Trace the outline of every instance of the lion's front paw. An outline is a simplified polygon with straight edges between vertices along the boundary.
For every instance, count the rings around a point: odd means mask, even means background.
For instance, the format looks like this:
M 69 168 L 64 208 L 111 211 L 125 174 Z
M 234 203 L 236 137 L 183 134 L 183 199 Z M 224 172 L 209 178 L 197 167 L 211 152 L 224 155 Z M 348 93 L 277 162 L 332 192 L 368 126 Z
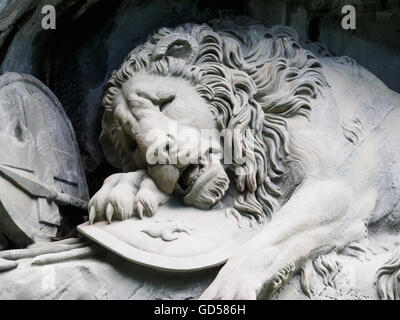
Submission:
M 89 223 L 93 223 L 96 220 L 107 220 L 110 224 L 112 219 L 125 220 L 135 215 L 140 218 L 145 215 L 150 217 L 154 215 L 159 205 L 165 202 L 169 197 L 159 190 L 154 183 L 143 170 L 139 171 L 113 175 L 106 179 L 101 189 L 93 196 L 88 205 L 89 213 Z
M 240 270 L 226 266 L 221 269 L 221 271 L 213 282 L 201 296 L 200 299 L 205 300 L 256 300 L 258 289 L 260 289 L 261 285 L 254 275 L 243 270 Z

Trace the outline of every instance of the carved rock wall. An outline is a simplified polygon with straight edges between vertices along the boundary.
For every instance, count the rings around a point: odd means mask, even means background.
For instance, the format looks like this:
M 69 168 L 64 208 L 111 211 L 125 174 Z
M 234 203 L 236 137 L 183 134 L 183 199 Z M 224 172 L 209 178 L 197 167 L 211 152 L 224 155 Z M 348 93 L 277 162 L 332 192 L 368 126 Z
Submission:
M 285 24 L 295 27 L 301 37 L 324 43 L 334 55 L 348 55 L 374 73 L 394 90 L 400 91 L 400 62 L 399 58 L 400 44 L 400 0 L 372 0 L 368 1 L 342 0 L 309 1 L 291 0 L 212 1 L 166 0 L 120 0 L 116 1 L 96 0 L 7 0 L 0 2 L 0 72 L 11 71 L 28 73 L 37 77 L 50 87 L 60 100 L 72 122 L 77 134 L 91 191 L 97 190 L 102 181 L 113 169 L 106 164 L 97 140 L 100 130 L 102 89 L 110 74 L 121 62 L 129 51 L 143 41 L 148 34 L 162 26 L 173 26 L 186 22 L 203 22 L 228 15 L 245 15 L 261 21 L 266 25 Z M 99 261 L 71 262 L 54 271 L 65 291 L 32 293 L 28 296 L 17 295 L 25 293 L 24 283 L 16 283 L 14 279 L 28 279 L 33 283 L 42 281 L 42 271 L 26 269 L 15 270 L 16 274 L 7 274 L 8 288 L 15 290 L 7 297 L 3 291 L 3 298 L 125 298 L 196 298 L 210 281 L 216 271 L 204 272 L 198 280 L 195 276 L 188 280 L 188 286 L 198 287 L 196 291 L 180 292 L 180 279 L 173 278 L 168 284 L 162 276 L 151 280 L 154 274 L 140 267 L 136 267 L 110 254 L 105 263 Z M 347 292 L 335 292 L 322 286 L 318 294 L 323 298 L 376 298 L 376 292 L 369 290 L 374 287 L 368 282 L 365 286 L 368 290 L 356 293 L 356 288 L 363 287 L 361 281 L 373 279 L 373 274 L 382 261 L 373 261 L 370 267 L 357 273 L 346 269 L 337 277 L 339 290 L 342 283 Z M 352 31 L 343 30 L 340 26 L 341 15 L 340 10 L 344 4 L 353 4 L 357 10 L 357 29 Z M 42 16 L 40 9 L 44 4 L 53 4 L 57 10 L 57 29 L 53 31 L 43 31 L 40 24 Z M 296 280 L 277 294 L 278 298 L 305 298 Z M 87 279 L 89 291 L 79 292 L 80 288 L 72 286 L 69 279 L 78 280 L 82 278 Z M 143 284 L 135 280 L 141 277 L 145 281 L 153 281 L 149 287 L 141 289 Z M 0 235 L 0 250 L 7 245 L 7 240 Z M 152 293 L 152 285 L 160 288 L 159 293 Z M 116 273 L 112 265 L 119 266 Z M 108 275 L 103 280 L 99 274 Z M 127 278 L 129 282 L 121 289 Z M 135 278 L 135 271 L 140 275 Z

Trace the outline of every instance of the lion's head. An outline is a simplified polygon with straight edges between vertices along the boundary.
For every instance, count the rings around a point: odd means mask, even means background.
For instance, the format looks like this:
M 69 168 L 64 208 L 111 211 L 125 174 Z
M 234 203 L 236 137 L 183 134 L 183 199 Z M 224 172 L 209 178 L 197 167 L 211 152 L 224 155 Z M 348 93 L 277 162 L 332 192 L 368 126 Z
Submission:
M 185 203 L 208 209 L 223 197 L 231 180 L 235 182 L 236 192 L 233 209 L 262 221 L 275 210 L 280 194 L 279 185 L 285 175 L 289 153 L 286 119 L 297 116 L 308 116 L 311 109 L 311 101 L 327 83 L 322 73 L 320 64 L 314 55 L 300 46 L 296 34 L 291 28 L 283 27 L 266 28 L 260 25 L 243 27 L 231 26 L 227 31 L 217 25 L 214 29 L 207 25 L 188 24 L 175 28 L 163 28 L 149 38 L 147 42 L 132 51 L 106 84 L 103 104 L 105 109 L 101 142 L 106 156 L 110 163 L 124 171 L 146 168 L 157 184 L 165 191 L 183 193 Z M 153 141 L 149 143 L 148 136 L 155 128 L 165 132 L 163 150 L 180 152 L 197 150 L 187 163 L 173 162 L 157 165 L 148 160 Z M 191 138 L 202 140 L 201 130 L 205 129 L 229 132 L 223 139 L 225 145 L 223 149 L 220 137 L 214 137 L 203 144 L 202 148 L 194 148 L 195 143 L 179 138 L 184 128 Z M 232 151 L 232 161 L 228 164 L 221 155 L 224 148 Z M 178 128 L 177 133 L 171 135 L 166 127 Z

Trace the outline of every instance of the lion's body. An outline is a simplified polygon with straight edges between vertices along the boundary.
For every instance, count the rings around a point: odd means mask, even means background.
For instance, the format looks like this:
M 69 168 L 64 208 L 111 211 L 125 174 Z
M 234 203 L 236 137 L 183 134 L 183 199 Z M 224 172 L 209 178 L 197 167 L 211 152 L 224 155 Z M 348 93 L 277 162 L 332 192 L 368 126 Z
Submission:
M 352 188 L 354 192 L 355 202 L 362 197 L 368 197 L 371 202 L 371 206 L 365 214 L 372 214 L 372 221 L 377 221 L 394 210 L 400 199 L 400 140 L 396 137 L 400 137 L 400 95 L 386 87 L 380 80 L 359 65 L 352 63 L 343 63 L 343 58 L 321 58 L 330 88 L 325 90 L 323 96 L 313 101 L 313 110 L 309 126 L 321 134 L 315 133 L 321 151 L 326 152 L 320 160 L 327 163 L 323 170 L 319 172 L 320 177 L 331 174 L 346 181 Z M 319 168 L 318 164 L 314 163 L 312 168 Z
M 133 50 L 108 82 L 103 102 L 105 110 L 101 140 L 105 154 L 111 163 L 126 173 L 110 177 L 89 204 L 91 222 L 96 217 L 106 218 L 111 222 L 113 215 L 125 220 L 134 214 L 152 216 L 158 207 L 169 198 L 165 193 L 178 192 L 184 194 L 184 203 L 207 209 L 221 200 L 229 186 L 234 189 L 235 199 L 231 212 L 249 216 L 264 224 L 263 230 L 232 257 L 204 296 L 210 298 L 254 298 L 263 292 L 274 292 L 292 275 L 305 267 L 318 256 L 365 239 L 370 218 L 378 220 L 394 211 L 400 198 L 400 125 L 400 96 L 390 90 L 380 81 L 349 58 L 320 57 L 302 48 L 294 31 L 284 27 L 266 28 L 260 25 L 243 27 L 228 25 L 228 29 L 189 24 L 173 29 L 161 29 L 144 44 Z M 162 132 L 168 142 L 166 150 L 196 149 L 197 143 L 182 143 L 179 134 L 186 128 L 194 138 L 201 129 L 231 130 L 228 148 L 233 154 L 233 162 L 222 167 L 225 158 L 210 164 L 196 163 L 186 166 L 180 162 L 156 165 L 149 162 L 148 153 L 154 143 L 146 140 L 145 136 L 155 129 L 167 130 L 171 125 L 179 128 L 178 133 Z M 196 150 L 195 159 L 204 156 L 203 150 Z

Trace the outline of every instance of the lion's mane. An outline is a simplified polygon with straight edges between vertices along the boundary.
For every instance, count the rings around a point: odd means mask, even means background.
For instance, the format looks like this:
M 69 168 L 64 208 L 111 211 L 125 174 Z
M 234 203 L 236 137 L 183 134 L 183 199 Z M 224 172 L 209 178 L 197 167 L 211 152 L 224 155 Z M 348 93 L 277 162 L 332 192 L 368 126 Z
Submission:
M 226 30 L 218 26 L 187 24 L 174 28 L 163 28 L 148 38 L 147 42 L 133 50 L 127 57 L 118 70 L 114 72 L 106 85 L 103 101 L 104 113 L 101 140 L 106 157 L 115 166 L 127 171 L 132 167 L 132 152 L 123 136 L 124 134 L 114 112 L 120 99 L 122 85 L 132 77 L 134 73 L 142 71 L 154 74 L 185 78 L 193 84 L 197 91 L 209 104 L 217 119 L 218 129 L 236 129 L 231 140 L 234 157 L 230 170 L 245 169 L 247 174 L 236 175 L 235 181 L 238 191 L 233 210 L 255 218 L 260 222 L 271 215 L 279 204 L 277 200 L 281 195 L 279 186 L 285 174 L 285 165 L 289 156 L 289 137 L 286 120 L 295 116 L 303 116 L 308 118 L 311 111 L 311 101 L 327 84 L 321 65 L 315 55 L 301 47 L 298 37 L 294 30 L 288 27 L 275 27 L 268 29 L 261 25 L 242 27 L 235 25 Z M 167 55 L 172 44 L 177 41 L 183 41 L 188 49 L 182 58 Z M 234 161 L 245 155 L 247 160 L 245 164 Z

